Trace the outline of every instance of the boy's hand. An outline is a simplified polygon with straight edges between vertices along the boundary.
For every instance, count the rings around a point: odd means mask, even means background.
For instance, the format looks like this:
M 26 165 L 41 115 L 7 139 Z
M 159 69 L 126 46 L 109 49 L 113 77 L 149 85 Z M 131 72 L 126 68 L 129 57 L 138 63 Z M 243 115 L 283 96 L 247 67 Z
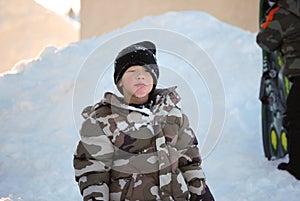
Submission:
M 204 194 L 200 195 L 193 194 L 191 195 L 191 199 L 189 200 L 194 201 L 215 201 L 215 200 L 208 187 L 207 185 L 205 189 L 207 191 Z

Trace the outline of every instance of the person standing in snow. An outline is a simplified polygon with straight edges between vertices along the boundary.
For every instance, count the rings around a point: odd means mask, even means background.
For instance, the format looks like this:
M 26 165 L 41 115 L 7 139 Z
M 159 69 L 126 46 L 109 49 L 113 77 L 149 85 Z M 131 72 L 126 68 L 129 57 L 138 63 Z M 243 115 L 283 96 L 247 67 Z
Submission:
M 81 139 L 78 144 L 73 161 L 75 172 L 75 177 L 84 201 L 112 200 L 117 201 L 122 200 L 139 201 L 154 201 L 158 200 L 165 201 L 177 200 L 182 201 L 215 201 L 206 183 L 206 179 L 201 166 L 202 161 L 199 152 L 197 139 L 193 131 L 189 126 L 188 118 L 178 106 L 180 98 L 175 89 L 176 87 L 161 89 L 156 88 L 159 71 L 156 58 L 156 47 L 151 41 L 144 41 L 129 46 L 120 51 L 115 60 L 114 67 L 114 82 L 123 96 L 119 97 L 111 92 L 106 92 L 103 99 L 98 103 L 84 109 L 82 114 L 85 119 L 80 130 Z
M 262 29 L 257 36 L 257 42 L 260 47 L 270 52 L 276 51 L 282 58 L 284 65 L 284 73 L 292 83 L 291 89 L 287 99 L 287 106 L 285 126 L 287 126 L 289 146 L 289 163 L 281 163 L 278 165 L 278 169 L 287 171 L 300 181 L 300 0 L 273 0 L 271 9 L 268 11 L 266 21 L 261 24 Z

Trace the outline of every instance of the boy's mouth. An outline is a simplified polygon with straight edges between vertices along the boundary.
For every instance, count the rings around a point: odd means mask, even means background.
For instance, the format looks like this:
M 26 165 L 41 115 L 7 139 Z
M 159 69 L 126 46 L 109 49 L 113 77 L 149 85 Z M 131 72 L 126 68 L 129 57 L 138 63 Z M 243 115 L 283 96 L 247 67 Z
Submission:
M 142 83 L 138 83 L 134 85 L 137 87 L 143 87 L 147 85 L 143 83 Z

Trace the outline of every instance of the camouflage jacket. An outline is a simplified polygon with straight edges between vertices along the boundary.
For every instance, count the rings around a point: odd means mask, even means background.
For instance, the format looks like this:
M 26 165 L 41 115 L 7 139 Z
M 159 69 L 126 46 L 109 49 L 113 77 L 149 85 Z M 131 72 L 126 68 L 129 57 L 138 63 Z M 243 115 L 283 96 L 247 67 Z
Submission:
M 168 89 L 156 89 L 147 107 L 139 107 L 125 104 L 122 99 L 111 93 L 106 93 L 103 100 L 95 105 L 86 108 L 82 113 L 85 119 L 80 130 L 81 139 L 78 144 L 74 157 L 75 178 L 78 183 L 84 201 L 103 200 L 120 201 L 118 200 L 142 201 L 161 200 L 165 201 L 174 200 L 199 200 L 199 195 L 205 194 L 205 176 L 201 167 L 201 161 L 196 137 L 189 125 L 187 116 L 183 114 L 178 105 L 180 98 L 173 87 Z
M 268 51 L 278 51 L 282 56 L 284 64 L 284 74 L 289 77 L 300 76 L 300 0 L 278 0 L 277 4 L 275 4 L 271 10 L 268 15 L 267 20 L 263 25 L 263 29 L 258 33 L 257 38 L 257 43 L 264 49 Z

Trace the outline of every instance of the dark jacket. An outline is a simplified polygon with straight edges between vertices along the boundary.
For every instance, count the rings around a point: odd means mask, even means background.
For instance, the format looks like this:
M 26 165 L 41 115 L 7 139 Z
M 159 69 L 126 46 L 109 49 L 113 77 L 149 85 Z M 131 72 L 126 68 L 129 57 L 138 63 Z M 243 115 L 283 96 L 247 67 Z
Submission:
M 282 57 L 284 65 L 284 74 L 288 77 L 300 76 L 300 0 L 278 0 L 277 2 L 268 13 L 267 20 L 262 26 L 261 30 L 257 36 L 257 42 L 259 46 L 265 50 L 270 52 L 277 51 Z

